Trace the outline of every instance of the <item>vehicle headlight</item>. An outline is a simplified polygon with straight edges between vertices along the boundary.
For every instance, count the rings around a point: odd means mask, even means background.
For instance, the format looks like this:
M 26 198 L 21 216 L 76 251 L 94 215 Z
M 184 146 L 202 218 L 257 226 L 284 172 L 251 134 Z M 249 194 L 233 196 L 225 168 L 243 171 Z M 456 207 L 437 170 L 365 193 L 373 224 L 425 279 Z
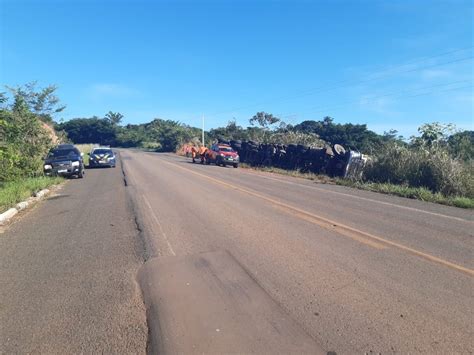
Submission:
M 51 170 L 52 168 L 52 166 L 48 164 L 47 164 L 45 165 L 44 166 L 44 170 Z
M 75 161 L 73 162 L 72 163 L 72 167 L 79 167 L 80 166 L 80 162 L 79 161 Z

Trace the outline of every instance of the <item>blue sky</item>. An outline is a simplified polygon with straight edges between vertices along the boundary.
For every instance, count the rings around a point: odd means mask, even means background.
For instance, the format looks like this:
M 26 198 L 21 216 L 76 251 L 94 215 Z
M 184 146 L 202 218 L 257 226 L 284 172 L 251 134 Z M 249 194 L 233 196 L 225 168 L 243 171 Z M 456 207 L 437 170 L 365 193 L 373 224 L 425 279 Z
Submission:
M 413 135 L 420 124 L 434 121 L 455 123 L 459 128 L 473 129 L 473 1 L 339 1 L 84 1 L 42 1 L 0 0 L 0 35 L 1 43 L 0 84 L 17 85 L 37 79 L 39 85 L 55 84 L 59 86 L 58 94 L 68 108 L 58 118 L 101 116 L 110 110 L 124 113 L 126 123 L 147 122 L 156 117 L 176 120 L 199 127 L 201 114 L 205 115 L 207 128 L 225 125 L 233 117 L 244 126 L 256 111 L 271 112 L 290 124 L 331 115 L 336 122 L 367 123 L 369 128 L 381 133 L 392 128 L 407 136 Z

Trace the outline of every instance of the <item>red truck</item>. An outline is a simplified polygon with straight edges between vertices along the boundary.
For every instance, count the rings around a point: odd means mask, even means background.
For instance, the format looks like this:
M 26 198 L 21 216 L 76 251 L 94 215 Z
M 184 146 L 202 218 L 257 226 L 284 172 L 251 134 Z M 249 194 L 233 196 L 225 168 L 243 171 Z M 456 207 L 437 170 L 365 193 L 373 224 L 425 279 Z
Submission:
M 226 144 L 222 144 L 218 143 L 220 144 L 215 144 L 211 146 L 206 155 L 206 163 L 208 164 L 213 163 L 217 165 L 221 165 L 225 167 L 227 165 L 231 165 L 235 168 L 239 168 L 238 167 L 240 160 L 238 153 L 232 149 L 233 148 Z

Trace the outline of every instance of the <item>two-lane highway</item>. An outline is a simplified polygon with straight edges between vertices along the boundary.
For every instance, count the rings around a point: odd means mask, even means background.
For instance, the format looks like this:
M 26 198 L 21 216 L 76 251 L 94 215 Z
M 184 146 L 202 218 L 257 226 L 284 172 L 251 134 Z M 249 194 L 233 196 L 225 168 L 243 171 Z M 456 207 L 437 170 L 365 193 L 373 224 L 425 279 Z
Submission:
M 167 258 L 192 256 L 201 253 L 223 250 L 228 251 L 274 301 L 314 339 L 325 349 L 342 353 L 387 352 L 466 353 L 474 351 L 471 337 L 473 326 L 473 216 L 471 211 L 430 204 L 296 179 L 238 169 L 192 164 L 186 158 L 124 149 L 121 153 L 127 181 L 147 236 L 151 257 Z
M 85 178 L 71 180 L 55 195 L 20 215 L 14 223 L 0 231 L 0 353 L 273 353 L 422 353 L 433 354 L 472 353 L 474 269 L 473 246 L 474 217 L 470 211 L 255 171 L 193 164 L 188 159 L 174 155 L 122 149 L 117 169 L 88 170 Z

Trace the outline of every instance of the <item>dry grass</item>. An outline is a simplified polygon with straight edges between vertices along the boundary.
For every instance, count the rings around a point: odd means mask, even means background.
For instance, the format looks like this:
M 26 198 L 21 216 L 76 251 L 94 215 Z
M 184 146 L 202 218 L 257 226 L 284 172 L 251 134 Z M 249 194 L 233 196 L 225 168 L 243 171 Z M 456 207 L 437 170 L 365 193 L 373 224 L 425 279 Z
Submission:
M 98 146 L 98 144 L 76 144 L 75 146 L 83 153 L 84 153 L 83 159 L 84 161 L 84 165 L 86 165 L 86 167 L 89 163 L 89 157 L 88 153 L 90 153 L 93 148 Z
M 336 183 L 336 179 L 330 177 L 326 175 L 310 173 L 304 173 L 297 170 L 287 170 L 279 168 L 271 167 L 257 167 L 249 165 L 245 163 L 241 163 L 239 166 L 243 168 L 248 169 L 267 172 L 274 173 L 287 176 L 295 177 L 315 181 L 319 183 L 334 184 Z

